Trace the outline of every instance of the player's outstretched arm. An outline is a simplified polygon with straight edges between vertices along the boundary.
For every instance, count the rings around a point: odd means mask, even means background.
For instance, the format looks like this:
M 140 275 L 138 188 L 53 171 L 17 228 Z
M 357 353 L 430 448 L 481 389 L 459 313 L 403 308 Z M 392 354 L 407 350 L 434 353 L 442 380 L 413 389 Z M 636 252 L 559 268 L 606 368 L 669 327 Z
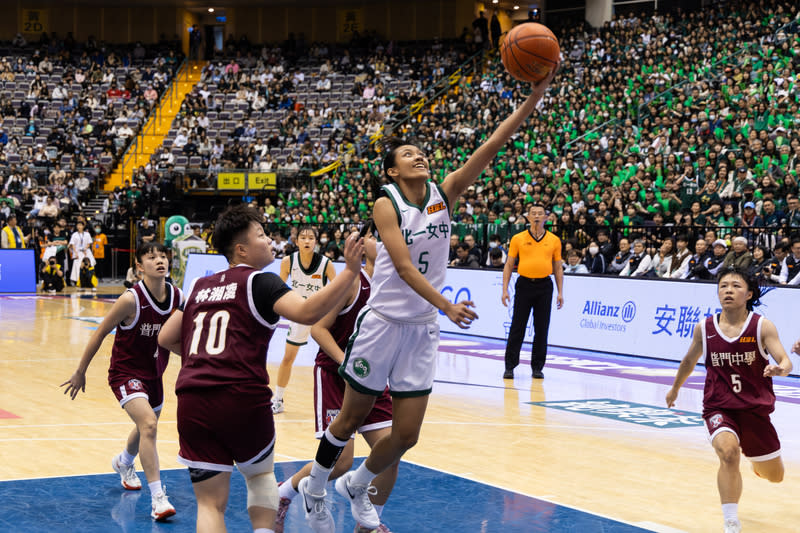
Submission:
M 294 322 L 302 324 L 313 324 L 318 321 L 333 308 L 341 307 L 355 278 L 359 275 L 363 250 L 363 240 L 357 233 L 353 233 L 346 239 L 344 254 L 347 267 L 322 289 L 305 300 L 293 291 L 289 291 L 276 301 L 273 306 L 276 313 Z
M 158 342 L 160 346 L 178 355 L 181 355 L 181 330 L 183 314 L 182 310 L 176 310 L 162 326 L 158 336 Z
M 339 313 L 346 307 L 355 301 L 358 296 L 359 288 L 359 284 L 354 283 L 350 292 L 341 305 L 333 308 L 320 320 L 313 325 L 310 332 L 312 337 L 318 344 L 323 352 L 336 362 L 341 364 L 344 360 L 344 353 L 332 335 L 330 329 L 334 324 Z
M 768 364 L 765 368 L 763 373 L 764 377 L 783 376 L 787 376 L 791 371 L 793 367 L 791 360 L 780 341 L 776 327 L 769 319 L 762 318 L 761 334 L 762 342 L 767 351 L 778 364 Z
M 674 406 L 680 388 L 693 371 L 703 353 L 702 344 L 703 329 L 700 323 L 695 325 L 692 342 L 687 353 L 681 362 L 675 378 L 672 387 L 666 396 L 666 402 L 668 407 Z
M 477 149 L 462 167 L 448 175 L 442 183 L 442 188 L 448 198 L 450 205 L 454 205 L 459 196 L 473 183 L 494 158 L 496 154 L 531 113 L 544 95 L 547 88 L 557 72 L 559 65 L 556 65 L 547 78 L 536 84 L 532 84 L 532 92 L 524 102 L 508 117 L 503 121 L 485 143 Z
M 89 365 L 108 334 L 121 323 L 134 321 L 137 311 L 135 298 L 131 292 L 127 291 L 113 304 L 112 308 L 92 335 L 82 355 L 77 369 L 69 379 L 60 385 L 62 387 L 66 386 L 64 392 L 74 400 L 80 390 L 85 392 L 85 375 Z
M 464 301 L 454 305 L 448 300 L 435 288 L 431 284 L 413 263 L 398 223 L 396 213 L 390 199 L 386 197 L 381 197 L 374 203 L 373 218 L 381 239 L 392 260 L 394 266 L 402 280 L 407 284 L 424 299 L 446 314 L 448 318 L 461 328 L 465 330 L 478 315 L 469 308 L 474 306 L 472 301 Z

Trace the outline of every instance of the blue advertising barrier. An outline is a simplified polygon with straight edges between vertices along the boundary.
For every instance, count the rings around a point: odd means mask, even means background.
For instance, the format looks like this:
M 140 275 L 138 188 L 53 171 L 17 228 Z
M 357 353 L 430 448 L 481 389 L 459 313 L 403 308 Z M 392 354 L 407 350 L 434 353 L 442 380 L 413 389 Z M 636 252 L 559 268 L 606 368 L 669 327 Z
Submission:
M 0 249 L 0 293 L 36 292 L 36 268 L 35 253 L 33 249 Z
M 564 306 L 557 310 L 554 295 L 548 341 L 552 345 L 678 361 L 684 356 L 689 346 L 695 324 L 720 310 L 715 283 L 709 283 L 571 275 L 564 278 Z M 501 339 L 507 339 L 513 306 L 503 307 L 501 300 L 502 271 L 451 269 L 447 271 L 446 283 L 441 292 L 450 302 L 473 301 L 479 318 L 466 330 L 461 329 L 439 312 L 440 331 Z M 798 289 L 783 287 L 770 287 L 756 311 L 774 322 L 780 334 L 781 340 L 788 354 L 792 344 L 800 335 L 800 329 L 791 311 L 800 296 Z M 191 254 L 187 266 L 184 289 L 188 289 L 191 279 L 227 268 L 225 257 L 205 254 Z M 532 319 L 528 320 L 524 340 L 529 343 L 533 337 Z M 800 374 L 800 357 L 791 353 L 795 374 Z M 263 270 L 279 273 L 280 261 L 275 261 Z M 509 284 L 509 293 L 513 305 L 515 273 Z M 344 268 L 344 263 L 335 263 L 337 272 Z

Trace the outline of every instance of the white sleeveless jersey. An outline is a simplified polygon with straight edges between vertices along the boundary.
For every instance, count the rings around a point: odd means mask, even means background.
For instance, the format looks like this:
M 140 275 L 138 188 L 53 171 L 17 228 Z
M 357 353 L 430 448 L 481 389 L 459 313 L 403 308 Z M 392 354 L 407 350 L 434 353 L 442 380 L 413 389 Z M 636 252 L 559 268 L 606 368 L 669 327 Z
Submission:
M 289 285 L 293 290 L 298 292 L 303 298 L 307 298 L 322 288 L 328 281 L 326 274 L 327 265 L 331 260 L 315 252 L 308 270 L 302 266 L 299 255 L 299 251 L 295 251 L 290 257 L 290 280 Z
M 410 253 L 412 263 L 439 292 L 444 286 L 449 253 L 450 221 L 450 207 L 446 196 L 440 187 L 432 181 L 428 181 L 426 197 L 421 207 L 408 201 L 394 182 L 381 187 L 391 200 L 397 213 L 398 223 Z M 437 309 L 413 290 L 399 275 L 379 235 L 371 296 L 366 305 L 388 318 L 405 322 L 428 322 L 436 319 Z

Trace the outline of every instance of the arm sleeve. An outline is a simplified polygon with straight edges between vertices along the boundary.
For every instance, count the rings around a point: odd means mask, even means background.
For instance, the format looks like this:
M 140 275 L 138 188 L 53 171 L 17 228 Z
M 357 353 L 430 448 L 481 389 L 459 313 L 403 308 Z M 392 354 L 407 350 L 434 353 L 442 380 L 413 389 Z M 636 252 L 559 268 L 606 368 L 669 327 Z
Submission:
M 562 260 L 561 249 L 561 242 L 559 238 L 554 236 L 554 241 L 553 248 L 554 246 L 553 259 L 555 261 L 560 261 Z
M 256 309 L 260 316 L 270 324 L 276 323 L 280 318 L 278 314 L 274 312 L 273 307 L 274 303 L 284 295 L 291 290 L 280 278 L 279 276 L 273 273 L 260 273 L 255 276 L 253 280 L 252 291 Z
M 511 240 L 509 245 L 508 256 L 510 259 L 511 257 L 516 258 L 518 255 L 518 243 L 519 239 L 517 239 L 515 235 Z

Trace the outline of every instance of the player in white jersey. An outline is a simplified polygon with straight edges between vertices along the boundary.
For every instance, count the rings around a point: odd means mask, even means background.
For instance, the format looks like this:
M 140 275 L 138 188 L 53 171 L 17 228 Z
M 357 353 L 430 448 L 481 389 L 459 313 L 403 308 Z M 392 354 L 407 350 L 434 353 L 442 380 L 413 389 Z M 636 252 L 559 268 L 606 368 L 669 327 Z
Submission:
M 317 232 L 311 225 L 305 225 L 298 228 L 297 241 L 298 251 L 284 257 L 281 263 L 280 276 L 285 283 L 290 278 L 290 287 L 305 299 L 314 294 L 335 277 L 335 269 L 331 261 L 326 257 L 314 251 L 317 241 Z M 292 367 L 300 347 L 307 344 L 311 326 L 299 324 L 290 321 L 286 341 L 285 352 L 279 367 L 272 405 L 273 414 L 284 412 L 284 393 L 290 379 Z
M 347 382 L 342 409 L 321 438 L 310 476 L 300 481 L 298 488 L 303 497 L 307 520 L 314 531 L 333 532 L 333 520 L 325 501 L 325 485 L 342 449 L 369 412 L 388 381 L 393 400 L 393 424 L 390 434 L 376 442 L 366 460 L 354 471 L 349 472 L 336 481 L 336 490 L 349 501 L 355 521 L 367 528 L 379 528 L 380 518 L 369 498 L 370 484 L 376 475 L 395 463 L 417 442 L 432 386 L 438 352 L 439 331 L 436 314 L 438 308 L 461 328 L 466 328 L 478 316 L 470 309 L 472 302 L 451 303 L 440 292 L 444 283 L 449 249 L 450 207 L 477 178 L 537 105 L 553 77 L 555 70 L 546 79 L 534 86 L 531 94 L 470 157 L 464 166 L 448 175 L 440 185 L 432 181 L 426 156 L 417 146 L 395 139 L 388 139 L 383 164 L 384 176 L 390 183 L 382 188 L 383 195 L 375 201 L 373 216 L 380 241 L 373 280 L 373 293 L 357 320 L 356 329 L 348 344 L 345 361 L 338 371 Z

